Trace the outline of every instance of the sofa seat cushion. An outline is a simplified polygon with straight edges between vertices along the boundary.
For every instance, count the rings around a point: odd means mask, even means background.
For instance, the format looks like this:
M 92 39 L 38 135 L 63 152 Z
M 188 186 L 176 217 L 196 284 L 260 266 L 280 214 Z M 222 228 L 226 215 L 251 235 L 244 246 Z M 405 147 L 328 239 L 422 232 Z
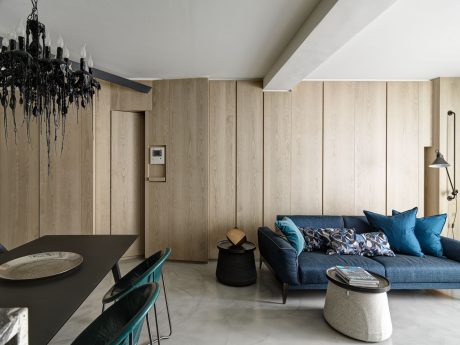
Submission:
M 440 283 L 459 282 L 460 278 L 460 263 L 446 258 L 442 258 L 431 256 L 418 257 L 408 255 L 398 254 L 394 257 L 379 256 L 371 258 L 371 259 L 382 264 L 385 269 L 385 276 L 393 283 Z
M 385 268 L 378 262 L 368 258 L 356 255 L 328 255 L 323 252 L 317 251 L 315 252 L 302 252 L 298 258 L 299 268 L 299 279 L 302 284 L 324 284 L 328 282 L 326 275 L 326 270 L 331 267 L 338 265 L 358 266 L 381 275 L 385 275 Z

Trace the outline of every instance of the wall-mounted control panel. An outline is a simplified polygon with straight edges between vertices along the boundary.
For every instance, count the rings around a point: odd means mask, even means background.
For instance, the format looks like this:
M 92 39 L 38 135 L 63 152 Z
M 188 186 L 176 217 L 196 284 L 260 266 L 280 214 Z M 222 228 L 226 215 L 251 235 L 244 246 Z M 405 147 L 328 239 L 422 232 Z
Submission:
M 164 165 L 165 163 L 165 146 L 151 146 L 150 149 L 150 164 L 155 165 Z
M 166 182 L 166 145 L 152 145 L 147 147 L 147 152 L 148 156 L 147 163 L 147 172 L 146 180 L 149 182 Z

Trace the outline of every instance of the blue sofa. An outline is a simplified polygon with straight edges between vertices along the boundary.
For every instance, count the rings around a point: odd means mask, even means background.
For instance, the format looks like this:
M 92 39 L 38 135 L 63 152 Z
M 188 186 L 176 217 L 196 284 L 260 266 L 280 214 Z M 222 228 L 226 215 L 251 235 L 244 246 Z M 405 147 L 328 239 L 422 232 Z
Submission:
M 359 266 L 386 277 L 390 280 L 392 289 L 460 289 L 460 241 L 442 237 L 444 258 L 430 256 L 420 257 L 398 254 L 394 257 L 387 257 L 383 256 L 369 257 L 350 255 L 327 255 L 323 252 L 302 252 L 298 257 L 295 250 L 286 239 L 267 227 L 260 227 L 258 231 L 258 241 L 261 258 L 260 266 L 263 262 L 270 268 L 282 285 L 282 293 L 283 303 L 286 303 L 287 294 L 289 290 L 323 289 L 327 287 L 326 269 L 336 265 L 346 265 Z M 327 227 L 340 228 L 354 228 L 357 233 L 361 233 L 374 231 L 369 224 L 365 216 L 296 216 L 289 216 L 298 227 L 309 228 L 323 228 Z M 285 216 L 277 216 L 277 219 L 281 219 Z

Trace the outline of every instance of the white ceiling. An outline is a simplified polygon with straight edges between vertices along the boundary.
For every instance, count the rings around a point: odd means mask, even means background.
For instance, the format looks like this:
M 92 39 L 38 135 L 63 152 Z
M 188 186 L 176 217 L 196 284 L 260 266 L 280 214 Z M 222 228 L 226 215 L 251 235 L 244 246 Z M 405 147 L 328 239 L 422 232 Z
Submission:
M 278 59 L 309 15 L 320 0 L 39 0 L 39 16 L 51 33 L 54 43 L 61 32 L 70 50 L 72 59 L 77 60 L 82 43 L 86 42 L 98 68 L 129 78 L 172 78 L 205 76 L 215 79 L 230 79 L 263 78 Z M 387 80 L 430 79 L 441 76 L 460 76 L 460 0 L 398 0 L 393 5 L 322 62 L 306 79 L 383 79 Z M 25 19 L 30 12 L 30 0 L 0 0 L 0 37 L 15 28 L 21 17 Z
M 82 43 L 86 41 L 88 50 L 92 53 L 96 67 L 122 76 L 134 78 L 169 78 L 207 76 L 213 78 L 259 78 L 263 77 L 319 0 L 39 0 L 39 18 L 46 25 L 55 43 L 59 32 L 63 36 L 71 52 L 71 59 L 78 59 Z M 30 0 L 0 0 L 0 36 L 16 28 L 21 18 L 25 19 L 30 12 Z
M 305 79 L 364 79 L 403 80 L 432 79 L 438 77 L 449 77 L 460 76 L 460 0 L 399 0 L 360 32 L 314 71 L 308 75 Z

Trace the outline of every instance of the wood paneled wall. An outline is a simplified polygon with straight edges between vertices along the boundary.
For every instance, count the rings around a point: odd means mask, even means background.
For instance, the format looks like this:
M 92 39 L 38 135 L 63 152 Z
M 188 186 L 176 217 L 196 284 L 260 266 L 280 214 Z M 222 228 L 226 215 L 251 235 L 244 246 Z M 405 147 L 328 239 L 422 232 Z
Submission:
M 237 179 L 236 183 L 237 211 L 236 215 L 238 228 L 243 229 L 245 232 L 249 241 L 256 243 L 257 237 L 257 229 L 263 222 L 263 128 L 264 124 L 263 115 L 263 102 L 262 81 L 237 81 L 237 126 L 236 141 L 237 153 L 236 157 L 237 161 Z
M 291 110 L 291 92 L 269 92 L 264 94 L 264 200 L 264 225 L 272 225 L 277 214 L 290 214 L 291 206 L 291 147 L 292 143 Z
M 146 183 L 149 208 L 146 213 L 146 256 L 165 247 L 159 247 L 160 242 L 173 248 L 172 258 L 178 260 L 201 261 L 207 261 L 208 257 L 208 170 L 209 106 L 208 79 L 184 79 L 182 80 L 169 80 L 167 89 L 163 88 L 159 95 L 164 99 L 155 99 L 152 113 L 157 122 L 149 123 L 152 127 L 147 129 L 146 136 L 146 145 L 153 145 L 156 141 L 153 130 L 156 126 L 167 127 L 169 145 L 163 142 L 157 144 L 166 145 L 166 161 L 167 177 L 164 183 L 167 187 L 161 189 L 150 186 L 158 183 Z M 164 203 L 168 210 L 154 208 L 154 203 Z M 165 110 L 165 104 L 169 102 L 168 113 L 162 115 L 156 112 Z M 167 225 L 167 230 L 158 228 L 157 221 Z M 153 239 L 161 237 L 158 243 Z
M 97 234 L 110 234 L 111 228 L 111 190 L 110 186 L 111 166 L 111 85 L 107 82 L 101 82 L 101 89 L 98 93 L 95 103 L 94 130 L 95 143 L 94 154 L 95 155 L 94 166 L 95 196 L 94 208 L 95 216 L 95 227 L 94 232 Z
M 385 214 L 386 161 L 386 82 L 324 82 L 324 156 L 323 213 L 330 215 L 344 214 L 349 215 L 361 215 L 364 208 Z
M 388 152 L 388 181 L 387 212 L 390 213 L 392 209 L 401 210 L 406 210 L 416 205 L 423 206 L 423 203 L 419 204 L 419 185 L 420 181 L 419 170 L 419 114 L 418 110 L 419 94 L 419 86 L 417 82 L 392 82 L 388 84 L 388 138 L 387 142 Z
M 171 144 L 170 103 L 170 81 L 166 80 L 153 81 L 153 94 L 152 111 L 146 113 L 146 131 L 145 135 L 146 147 L 146 161 L 149 155 L 148 148 L 149 145 L 166 145 L 166 183 L 155 183 L 146 182 L 145 195 L 145 251 L 147 256 L 154 252 L 165 248 L 170 245 L 170 220 L 173 215 L 173 210 L 170 202 L 171 188 L 172 166 L 168 157 Z
M 93 110 L 91 107 L 77 111 L 75 108 L 71 108 L 70 113 L 65 123 L 65 133 L 64 146 L 61 153 L 62 137 L 58 132 L 58 140 L 51 148 L 51 161 L 50 170 L 48 171 L 46 136 L 42 134 L 40 141 L 40 235 L 55 234 L 92 234 L 94 228 L 93 205 Z
M 432 94 L 433 92 L 433 110 L 432 143 L 431 147 L 426 150 L 425 158 L 426 166 L 425 170 L 426 174 L 425 193 L 426 213 L 429 215 L 441 213 L 448 213 L 448 218 L 447 223 L 444 229 L 443 235 L 458 238 L 460 235 L 460 226 L 459 222 L 454 223 L 456 228 L 452 229 L 452 223 L 455 217 L 456 209 L 454 201 L 449 202 L 446 197 L 451 193 L 451 189 L 445 169 L 435 169 L 427 167 L 435 158 L 436 154 L 434 150 L 439 149 L 449 163 L 453 165 L 454 141 L 454 118 L 446 114 L 450 109 L 460 116 L 460 78 L 438 78 L 433 81 Z M 457 145 L 456 156 L 457 165 L 460 161 L 460 126 L 457 123 L 456 143 Z M 456 181 L 460 181 L 460 169 L 456 168 Z M 450 170 L 451 175 L 453 178 L 453 168 L 451 165 Z
M 236 145 L 236 175 L 237 225 L 247 233 L 250 240 L 256 241 L 256 228 L 262 224 L 272 226 L 277 214 L 300 214 L 361 215 L 364 208 L 382 213 L 391 213 L 392 208 L 404 210 L 417 205 L 420 209 L 419 215 L 424 213 L 423 187 L 425 146 L 431 146 L 431 82 L 302 82 L 291 92 L 262 92 L 261 85 L 255 82 L 236 82 L 236 144 L 233 134 L 234 109 L 228 103 L 233 103 L 234 85 L 229 81 L 210 82 L 210 172 L 210 212 L 209 257 L 216 258 L 215 241 L 224 238 L 225 231 L 233 226 L 232 218 L 234 192 L 231 185 L 234 154 L 233 146 Z M 224 211 L 219 205 L 229 205 Z M 225 171 L 224 164 L 232 169 Z
M 216 242 L 225 237 L 225 233 L 231 228 L 236 226 L 236 81 L 210 81 L 209 86 L 209 205 L 209 239 L 208 244 L 210 256 L 217 257 Z
M 39 130 L 37 122 L 32 122 L 30 129 L 30 145 L 27 136 L 26 126 L 20 126 L 24 114 L 19 109 L 16 113 L 18 126 L 16 144 L 13 130 L 11 112 L 8 112 L 8 141 L 4 136 L 5 131 L 2 110 L 0 115 L 2 119 L 0 125 L 0 242 L 8 249 L 16 247 L 39 236 L 39 188 L 40 183 L 39 172 Z
M 323 112 L 323 82 L 302 82 L 291 92 L 286 93 L 272 92 L 264 93 L 264 224 L 271 227 L 277 214 L 322 214 L 322 205 L 323 201 L 322 184 L 323 176 L 322 172 Z
M 144 133 L 145 129 L 144 122 L 145 117 L 143 112 L 139 112 L 113 111 L 111 123 L 111 164 L 110 168 L 111 208 L 111 224 L 110 233 L 115 235 L 120 234 L 128 234 L 137 235 L 137 239 L 126 252 L 124 256 L 135 256 L 144 255 L 144 228 L 144 211 L 145 207 L 144 200 L 144 165 L 145 160 L 144 149 L 145 144 Z
M 95 116 L 80 114 L 78 124 L 73 116 L 67 123 L 65 148 L 61 158 L 59 150 L 53 151 L 53 166 L 48 176 L 43 141 L 40 148 L 21 146 L 0 149 L 0 172 L 1 204 L 9 207 L 0 207 L 0 240 L 8 246 L 14 246 L 44 233 L 110 233 L 110 123 L 112 110 L 145 112 L 145 158 L 147 162 L 149 145 L 166 145 L 166 183 L 145 182 L 145 237 L 146 255 L 169 246 L 173 248 L 173 258 L 179 260 L 202 261 L 216 257 L 215 241 L 225 238 L 225 232 L 236 225 L 246 232 L 250 241 L 257 242 L 257 228 L 264 224 L 272 226 L 276 214 L 361 214 L 364 208 L 387 214 L 393 208 L 402 210 L 415 206 L 424 211 L 424 168 L 432 142 L 448 153 L 447 139 L 436 138 L 437 132 L 448 129 L 445 120 L 432 123 L 432 108 L 441 113 L 450 101 L 436 96 L 436 91 L 449 85 L 453 97 L 455 86 L 439 81 L 429 82 L 302 82 L 290 93 L 263 93 L 261 81 L 210 81 L 203 79 L 147 81 L 153 86 L 152 94 L 137 94 L 109 84 L 101 91 L 94 105 Z M 13 212 L 29 206 L 28 218 Z M 438 176 L 440 190 L 446 190 L 445 181 Z M 38 128 L 31 140 L 38 141 Z M 13 226 L 16 231 L 4 231 Z
M 51 168 L 48 174 L 47 146 L 44 135 L 40 136 L 37 123 L 32 123 L 30 146 L 27 141 L 25 126 L 18 126 L 17 146 L 15 145 L 13 132 L 9 132 L 8 148 L 2 139 L 0 145 L 0 242 L 8 248 L 12 248 L 45 234 L 110 234 L 110 114 L 113 107 L 119 110 L 151 110 L 152 94 L 143 94 L 135 93 L 125 88 L 115 87 L 109 83 L 102 82 L 102 89 L 95 98 L 93 107 L 77 110 L 72 108 L 67 118 L 64 148 L 61 155 L 61 138 L 59 130 L 57 143 L 52 143 L 51 156 Z M 22 111 L 17 109 L 17 120 L 22 122 Z M 0 129 L 3 133 L 3 120 Z
M 304 82 L 297 85 L 292 92 L 292 116 L 291 125 L 292 131 L 291 136 L 292 140 L 291 147 L 291 214 L 322 214 L 323 192 L 322 194 L 323 175 L 322 171 L 323 153 L 323 82 Z

